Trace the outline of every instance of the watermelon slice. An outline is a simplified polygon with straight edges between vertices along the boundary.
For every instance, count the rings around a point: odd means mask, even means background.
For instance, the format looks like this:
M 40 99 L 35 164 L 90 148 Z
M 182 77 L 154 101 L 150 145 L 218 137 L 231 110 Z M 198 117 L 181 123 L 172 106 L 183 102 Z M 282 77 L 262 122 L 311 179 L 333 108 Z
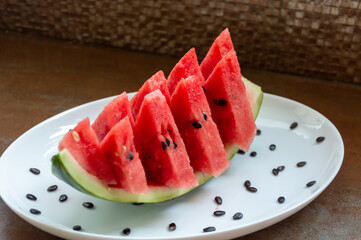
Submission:
M 218 63 L 208 78 L 204 87 L 206 90 L 206 94 L 212 113 L 213 118 L 217 125 L 226 149 L 235 145 L 239 148 L 246 152 L 249 148 L 254 138 L 257 129 L 253 117 L 251 108 L 246 93 L 246 89 L 241 79 L 240 69 L 235 51 L 231 50 Z
M 78 123 L 78 124 L 75 128 L 67 133 L 62 140 L 59 145 L 59 151 L 67 150 L 67 151 L 85 171 L 89 174 L 94 176 L 106 184 L 110 184 L 115 183 L 112 170 L 105 157 L 102 155 L 97 137 L 93 129 L 91 128 L 89 118 L 87 118 Z
M 122 119 L 127 116 L 129 116 L 129 119 L 132 126 L 134 126 L 134 120 L 132 116 L 128 98 L 126 92 L 124 92 L 114 99 L 108 104 L 106 105 L 104 109 L 97 118 L 92 125 L 92 126 L 98 138 L 99 142 L 101 142 L 112 127 L 116 124 Z
M 192 48 L 185 54 L 175 66 L 168 77 L 168 81 L 167 82 L 170 94 L 171 95 L 172 95 L 178 83 L 182 78 L 186 78 L 193 75 L 196 75 L 201 83 L 204 84 L 204 79 L 201 71 L 199 66 L 195 50 L 196 49 Z
M 181 138 L 169 107 L 164 96 L 159 89 L 145 96 L 145 97 L 136 122 L 135 129 L 135 142 L 146 173 L 147 179 L 150 184 L 161 185 L 183 189 L 187 189 L 198 185 L 198 181 L 193 172 L 182 138 Z
M 234 47 L 227 27 L 215 40 L 212 45 L 206 56 L 203 60 L 200 66 L 203 75 L 205 80 L 207 81 L 207 79 L 214 69 L 220 60 L 229 52 L 234 49 Z M 253 83 L 247 79 L 242 75 L 242 80 L 245 85 L 248 98 L 251 105 L 253 118 L 256 119 L 258 115 L 263 98 L 263 93 L 260 86 Z
M 117 182 L 117 186 L 131 193 L 141 193 L 148 192 L 147 182 L 144 170 L 134 145 L 134 138 L 131 124 L 128 116 L 126 116 L 112 128 L 101 143 L 100 148 L 105 157 L 108 161 L 112 168 L 114 176 Z
M 228 28 L 226 28 L 215 40 L 212 45 L 206 56 L 203 60 L 200 66 L 201 71 L 205 80 L 207 80 L 207 79 L 217 64 L 223 57 L 225 55 L 234 48 Z
M 136 94 L 130 101 L 131 110 L 134 118 L 136 120 L 145 96 L 150 93 L 158 89 L 160 90 L 165 97 L 168 104 L 170 104 L 170 96 L 168 88 L 166 79 L 164 75 L 163 71 L 158 71 L 158 72 L 145 82 L 143 85 Z
M 181 80 L 178 84 L 171 98 L 171 109 L 175 120 L 185 144 L 192 166 L 195 171 L 200 171 L 216 177 L 223 173 L 230 165 L 230 162 L 225 151 L 219 132 L 215 123 L 213 122 L 210 109 L 200 81 L 197 75 L 192 76 Z

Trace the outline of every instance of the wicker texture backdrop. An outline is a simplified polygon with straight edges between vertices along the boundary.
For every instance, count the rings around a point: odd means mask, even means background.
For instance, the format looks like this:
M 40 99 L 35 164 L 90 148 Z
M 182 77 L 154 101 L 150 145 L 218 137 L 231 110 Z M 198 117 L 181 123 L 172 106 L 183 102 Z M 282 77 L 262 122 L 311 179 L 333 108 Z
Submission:
M 29 32 L 57 38 L 75 40 L 81 42 L 103 44 L 136 50 L 146 51 L 179 56 L 183 55 L 190 47 L 195 46 L 199 59 L 203 58 L 213 40 L 225 27 L 229 28 L 242 66 L 299 74 L 361 84 L 361 5 L 360 1 L 339 0 L 317 1 L 295 0 L 291 1 L 239 0 L 216 1 L 212 0 L 177 1 L 105 0 L 0 0 L 0 29 L 21 32 Z

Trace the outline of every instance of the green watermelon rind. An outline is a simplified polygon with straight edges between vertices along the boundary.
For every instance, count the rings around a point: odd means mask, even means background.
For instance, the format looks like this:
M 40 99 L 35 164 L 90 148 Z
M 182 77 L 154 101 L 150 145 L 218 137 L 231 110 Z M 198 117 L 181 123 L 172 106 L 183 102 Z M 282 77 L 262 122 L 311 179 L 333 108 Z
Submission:
M 149 193 L 139 193 L 137 194 L 131 193 L 119 188 L 109 187 L 103 183 L 95 176 L 90 174 L 80 166 L 76 160 L 72 156 L 66 148 L 53 158 L 53 173 L 59 178 L 63 180 L 81 192 L 107 200 L 120 202 L 143 203 L 150 203 L 161 202 L 178 197 L 187 193 L 195 188 L 185 189 L 172 188 L 163 186 L 149 186 Z M 197 187 L 209 180 L 213 176 L 200 172 L 195 173 L 199 183 Z
M 173 199 L 189 192 L 200 186 L 213 177 L 211 175 L 200 172 L 196 172 L 195 174 L 198 180 L 199 184 L 198 186 L 188 189 L 181 189 L 162 186 L 149 186 L 149 193 L 142 193 L 134 194 L 119 188 L 110 187 L 106 184 L 101 182 L 98 178 L 85 171 L 72 156 L 66 148 L 52 158 L 52 170 L 53 174 L 79 191 L 92 196 L 111 201 L 121 202 L 142 203 L 152 203 L 161 202 Z M 263 99 L 263 93 L 260 87 L 257 85 L 244 78 L 243 79 L 245 86 L 249 88 L 255 100 L 251 106 L 254 119 L 257 118 Z M 232 159 L 239 149 L 238 145 L 231 143 L 226 143 L 224 146 L 228 158 Z

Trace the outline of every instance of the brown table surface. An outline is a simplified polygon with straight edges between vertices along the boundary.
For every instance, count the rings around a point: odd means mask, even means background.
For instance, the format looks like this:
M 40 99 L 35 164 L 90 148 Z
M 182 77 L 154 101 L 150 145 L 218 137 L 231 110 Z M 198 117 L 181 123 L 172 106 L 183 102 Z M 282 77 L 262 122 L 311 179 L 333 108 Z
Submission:
M 17 138 L 30 128 L 53 115 L 78 105 L 101 98 L 118 94 L 124 90 L 128 92 L 136 91 L 146 79 L 161 68 L 167 75 L 176 62 L 178 58 L 98 46 L 80 45 L 74 43 L 36 37 L 0 32 L 0 155 Z M 345 155 L 342 167 L 335 179 L 319 197 L 299 212 L 277 224 L 239 239 L 361 239 L 361 100 L 361 86 L 351 85 L 290 75 L 250 69 L 242 69 L 243 74 L 262 87 L 265 92 L 280 95 L 303 103 L 320 112 L 332 121 L 339 130 L 343 138 L 345 147 Z M 0 198 L 0 239 L 33 239 L 44 240 L 59 239 L 28 224 L 9 209 Z

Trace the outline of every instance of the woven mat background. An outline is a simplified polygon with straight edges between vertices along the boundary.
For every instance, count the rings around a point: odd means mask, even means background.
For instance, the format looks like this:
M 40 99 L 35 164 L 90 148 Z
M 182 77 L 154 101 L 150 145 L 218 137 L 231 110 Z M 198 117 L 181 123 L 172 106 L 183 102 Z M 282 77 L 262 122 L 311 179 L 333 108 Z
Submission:
M 361 84 L 361 3 L 357 1 L 326 0 L 322 1 L 294 0 L 290 1 L 238 0 L 217 1 L 213 0 L 158 1 L 124 0 L 0 0 L 0 29 L 21 32 L 29 32 L 57 38 L 75 40 L 81 42 L 103 44 L 136 50 L 146 51 L 178 56 L 182 56 L 189 48 L 195 46 L 200 60 L 204 57 L 213 40 L 225 27 L 229 27 L 240 62 L 241 66 L 298 74 Z

